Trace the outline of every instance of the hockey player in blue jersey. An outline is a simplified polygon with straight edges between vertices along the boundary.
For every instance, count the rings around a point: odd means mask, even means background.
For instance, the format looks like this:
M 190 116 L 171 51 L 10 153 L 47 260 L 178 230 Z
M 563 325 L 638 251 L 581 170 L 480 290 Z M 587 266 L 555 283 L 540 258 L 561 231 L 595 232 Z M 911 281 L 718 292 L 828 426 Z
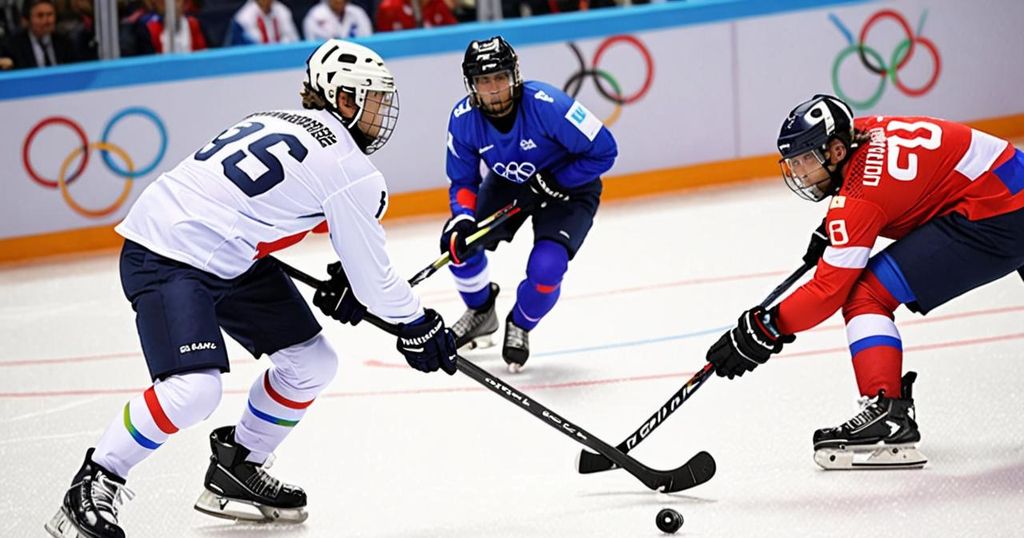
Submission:
M 599 205 L 602 186 L 600 176 L 610 169 L 617 154 L 617 144 L 608 129 L 582 104 L 555 87 L 539 81 L 522 81 L 517 55 L 501 36 L 469 43 L 462 66 L 468 96 L 458 102 L 451 113 L 447 137 L 446 171 L 450 182 L 449 196 L 452 216 L 445 224 L 441 238 L 441 251 L 450 253 L 456 285 L 468 309 L 452 328 L 458 346 L 489 340 L 499 327 L 494 304 L 500 288 L 489 280 L 486 254 L 475 244 L 467 247 L 466 239 L 477 229 L 476 216 L 485 217 L 514 201 L 531 208 L 535 242 L 526 266 L 526 277 L 518 286 L 515 304 L 506 318 L 502 355 L 512 373 L 521 369 L 529 357 L 528 334 L 557 302 L 564 273 L 585 239 Z M 520 213 L 492 232 L 481 245 L 492 251 L 501 240 L 510 241 L 528 215 Z M 481 179 L 480 161 L 486 163 L 487 175 Z

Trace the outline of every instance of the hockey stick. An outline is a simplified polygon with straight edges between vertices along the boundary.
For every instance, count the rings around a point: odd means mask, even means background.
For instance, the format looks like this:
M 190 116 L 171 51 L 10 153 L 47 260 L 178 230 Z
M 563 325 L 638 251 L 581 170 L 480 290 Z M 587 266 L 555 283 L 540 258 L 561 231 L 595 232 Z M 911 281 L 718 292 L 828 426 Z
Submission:
M 510 204 L 497 211 L 477 224 L 477 231 L 467 238 L 467 245 L 473 244 L 510 218 L 524 210 L 530 210 L 530 204 L 524 205 L 519 205 L 518 200 L 514 200 Z M 448 264 L 451 260 L 450 253 L 446 252 L 411 278 L 408 283 L 413 287 L 432 275 L 442 267 Z
M 673 492 L 685 490 L 707 482 L 714 476 L 716 469 L 715 459 L 708 453 L 702 450 L 680 467 L 668 471 L 656 470 L 646 466 L 564 418 L 540 403 L 464 358 L 457 356 L 457 367 L 459 371 L 493 392 L 514 403 L 553 428 L 595 452 L 618 467 L 622 468 L 637 478 L 650 489 L 663 492 Z M 277 259 L 277 262 L 289 276 L 314 288 L 319 288 L 325 283 Z M 397 334 L 397 327 L 368 312 L 363 319 L 391 334 Z
M 708 362 L 701 370 L 694 375 L 665 403 L 636 430 L 615 448 L 619 451 L 626 454 L 646 438 L 669 416 L 673 413 L 710 377 L 714 370 L 714 365 Z M 613 469 L 619 467 L 616 463 L 603 455 L 582 450 L 577 461 L 578 473 L 583 474 L 596 473 Z M 760 304 L 761 308 L 766 308 L 770 305 L 807 272 L 814 266 L 805 263 L 797 269 L 770 293 Z

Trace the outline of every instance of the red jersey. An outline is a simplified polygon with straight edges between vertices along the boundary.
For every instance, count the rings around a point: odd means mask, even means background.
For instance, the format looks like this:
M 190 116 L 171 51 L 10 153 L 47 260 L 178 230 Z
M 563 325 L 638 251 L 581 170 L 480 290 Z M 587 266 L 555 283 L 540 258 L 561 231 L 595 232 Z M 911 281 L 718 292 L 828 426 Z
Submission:
M 992 171 L 1012 158 L 1016 150 L 1009 142 L 958 123 L 929 117 L 895 117 L 873 116 L 854 120 L 856 131 L 870 134 L 870 139 L 855 149 L 843 170 L 843 186 L 831 200 L 826 217 L 826 227 L 831 243 L 818 263 L 814 278 L 785 299 L 779 306 L 778 328 L 785 334 L 792 334 L 814 327 L 835 313 L 843 304 L 867 263 L 877 236 L 899 239 L 936 217 L 956 212 L 971 220 L 979 220 L 1024 208 L 1024 191 L 1013 189 Z

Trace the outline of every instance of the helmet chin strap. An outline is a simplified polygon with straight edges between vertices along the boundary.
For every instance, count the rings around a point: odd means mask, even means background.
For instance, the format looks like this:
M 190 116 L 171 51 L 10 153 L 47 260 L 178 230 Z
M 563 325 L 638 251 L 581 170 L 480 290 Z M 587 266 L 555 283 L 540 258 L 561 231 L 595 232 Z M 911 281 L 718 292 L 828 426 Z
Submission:
M 347 127 L 353 139 L 362 152 L 365 154 L 367 148 L 376 140 L 369 137 L 359 129 L 357 123 L 353 122 L 352 126 Z
M 361 131 L 358 126 L 358 114 L 350 120 L 346 120 L 337 109 L 331 108 L 326 110 L 333 116 L 346 128 L 361 151 L 365 154 L 366 150 L 375 140 Z
M 828 195 L 830 196 L 836 194 L 842 186 L 844 179 L 842 171 L 845 165 L 849 160 L 854 152 L 859 146 L 857 142 L 852 142 L 848 145 L 843 144 L 846 149 L 846 153 L 843 159 L 834 165 L 826 165 L 825 168 L 829 175 L 831 182 Z
M 511 116 L 515 116 L 516 110 L 521 100 L 521 96 L 516 94 L 518 92 L 513 92 L 510 106 L 504 114 L 497 116 L 489 112 L 485 106 L 481 103 L 479 107 L 483 114 L 492 119 L 502 119 Z

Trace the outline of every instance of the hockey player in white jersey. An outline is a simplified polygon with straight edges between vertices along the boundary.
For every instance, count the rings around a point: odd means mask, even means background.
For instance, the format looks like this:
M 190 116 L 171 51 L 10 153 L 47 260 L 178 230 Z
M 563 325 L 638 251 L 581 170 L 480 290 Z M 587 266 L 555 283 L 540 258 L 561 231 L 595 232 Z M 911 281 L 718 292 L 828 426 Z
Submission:
M 314 296 L 314 304 L 339 322 L 358 323 L 367 310 L 400 327 L 397 347 L 410 365 L 418 370 L 455 372 L 455 341 L 437 312 L 423 308 L 410 286 L 396 275 L 386 251 L 384 233 L 379 221 L 386 209 L 388 197 L 384 178 L 366 156 L 387 143 L 398 116 L 398 96 L 392 75 L 377 54 L 363 46 L 331 39 L 310 55 L 302 97 L 304 110 L 254 113 L 226 130 L 146 188 L 117 230 L 126 239 L 120 261 L 121 284 L 137 315 L 136 322 L 153 385 L 127 402 L 86 457 L 56 515 L 45 526 L 53 537 L 125 537 L 117 519 L 119 507 L 132 495 L 124 486 L 130 470 L 180 430 L 196 424 L 211 414 L 221 398 L 221 374 L 229 369 L 221 328 L 257 358 L 266 353 L 273 364 L 252 385 L 239 423 L 215 429 L 211 435 L 212 457 L 196 509 L 222 518 L 300 522 L 305 519 L 306 492 L 266 474 L 265 462 L 335 375 L 337 356 L 295 285 L 267 253 L 291 244 L 316 227 L 328 226 L 339 262 L 329 267 L 330 281 Z

